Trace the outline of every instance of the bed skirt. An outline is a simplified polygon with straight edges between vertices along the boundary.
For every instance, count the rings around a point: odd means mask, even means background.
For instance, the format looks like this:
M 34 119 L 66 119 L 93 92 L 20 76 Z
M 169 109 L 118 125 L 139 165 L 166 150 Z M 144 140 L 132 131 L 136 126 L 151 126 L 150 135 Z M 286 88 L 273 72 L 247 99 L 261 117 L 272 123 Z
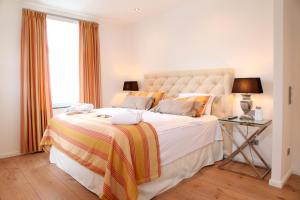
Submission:
M 195 174 L 202 168 L 206 166 L 211 165 L 223 158 L 223 141 L 216 141 L 211 143 L 168 164 L 167 164 L 161 168 L 161 177 L 151 182 L 145 183 L 138 186 L 138 190 L 139 194 L 138 199 L 141 200 L 148 200 L 156 196 L 173 187 L 183 180 L 191 177 Z M 54 147 L 52 147 L 50 151 L 50 162 L 55 164 L 61 169 L 71 176 L 90 191 L 100 196 L 101 196 L 102 192 L 103 181 L 104 181 L 103 177 L 76 162 Z

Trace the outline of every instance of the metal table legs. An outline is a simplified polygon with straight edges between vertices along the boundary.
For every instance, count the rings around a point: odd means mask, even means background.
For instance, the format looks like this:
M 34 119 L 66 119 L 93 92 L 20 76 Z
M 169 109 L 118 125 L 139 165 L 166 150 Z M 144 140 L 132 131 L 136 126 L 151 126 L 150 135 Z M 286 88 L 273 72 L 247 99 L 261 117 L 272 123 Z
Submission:
M 264 126 L 258 127 L 258 130 L 257 130 L 248 137 L 246 135 L 243 131 L 239 126 L 240 125 L 233 124 L 233 127 L 236 128 L 245 140 L 244 143 L 239 146 L 237 142 L 235 140 L 232 134 L 229 133 L 224 125 L 224 124 L 221 123 L 221 127 L 224 132 L 228 135 L 230 139 L 236 147 L 237 149 L 227 158 L 219 166 L 219 168 L 230 171 L 238 173 L 244 175 L 246 175 L 262 179 L 264 179 L 267 174 L 271 171 L 271 169 L 263 158 L 254 146 L 253 147 L 252 141 L 259 135 L 267 128 L 269 124 L 267 124 Z M 244 173 L 225 168 L 225 164 L 226 165 L 232 161 L 235 156 L 239 154 L 240 152 L 248 165 L 252 168 L 256 175 L 257 176 L 254 176 Z M 258 170 L 258 167 L 254 165 L 244 153 L 243 150 L 247 147 L 248 147 L 252 149 L 257 156 L 262 162 L 264 166 L 265 171 L 262 175 Z

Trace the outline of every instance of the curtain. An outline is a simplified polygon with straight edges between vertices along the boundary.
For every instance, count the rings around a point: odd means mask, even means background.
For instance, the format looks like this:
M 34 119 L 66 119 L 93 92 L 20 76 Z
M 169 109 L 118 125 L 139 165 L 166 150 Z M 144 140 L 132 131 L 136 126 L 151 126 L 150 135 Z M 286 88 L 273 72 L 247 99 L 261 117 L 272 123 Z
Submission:
M 48 121 L 52 116 L 52 109 L 49 76 L 48 48 L 47 45 L 46 18 L 46 14 L 25 9 L 23 9 L 22 14 L 21 43 L 21 111 L 21 131 L 21 153 L 30 153 L 40 151 L 42 150 L 39 145 L 42 138 L 43 133 L 46 128 Z
M 98 109 L 101 105 L 101 88 L 100 65 L 100 58 L 99 45 L 98 24 L 96 23 L 84 21 L 80 21 L 79 24 L 80 31 L 79 34 L 80 40 L 79 46 L 80 52 L 79 56 L 80 68 L 80 102 L 85 103 L 89 103 L 93 104 Z

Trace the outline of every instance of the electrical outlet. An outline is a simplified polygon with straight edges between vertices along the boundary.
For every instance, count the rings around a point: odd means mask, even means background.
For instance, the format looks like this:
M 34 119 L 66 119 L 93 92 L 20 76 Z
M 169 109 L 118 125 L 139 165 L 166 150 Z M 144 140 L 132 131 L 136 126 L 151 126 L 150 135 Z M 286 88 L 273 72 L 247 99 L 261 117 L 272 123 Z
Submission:
M 287 150 L 287 154 L 289 157 L 290 153 L 290 148 L 288 148 Z
M 259 140 L 255 139 L 251 141 L 251 144 L 256 145 L 260 144 L 259 143 Z

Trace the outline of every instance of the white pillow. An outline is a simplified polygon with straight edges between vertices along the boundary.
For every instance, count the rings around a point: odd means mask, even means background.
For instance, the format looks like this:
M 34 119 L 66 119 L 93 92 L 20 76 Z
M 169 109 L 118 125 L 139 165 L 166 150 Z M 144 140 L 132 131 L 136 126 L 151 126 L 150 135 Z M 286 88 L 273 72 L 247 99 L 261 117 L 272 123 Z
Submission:
M 180 93 L 178 96 L 178 98 L 183 98 L 197 96 L 210 96 L 210 98 L 205 107 L 205 111 L 204 114 L 207 115 L 211 115 L 212 105 L 214 100 L 216 96 L 214 95 L 209 94 L 205 93 Z

